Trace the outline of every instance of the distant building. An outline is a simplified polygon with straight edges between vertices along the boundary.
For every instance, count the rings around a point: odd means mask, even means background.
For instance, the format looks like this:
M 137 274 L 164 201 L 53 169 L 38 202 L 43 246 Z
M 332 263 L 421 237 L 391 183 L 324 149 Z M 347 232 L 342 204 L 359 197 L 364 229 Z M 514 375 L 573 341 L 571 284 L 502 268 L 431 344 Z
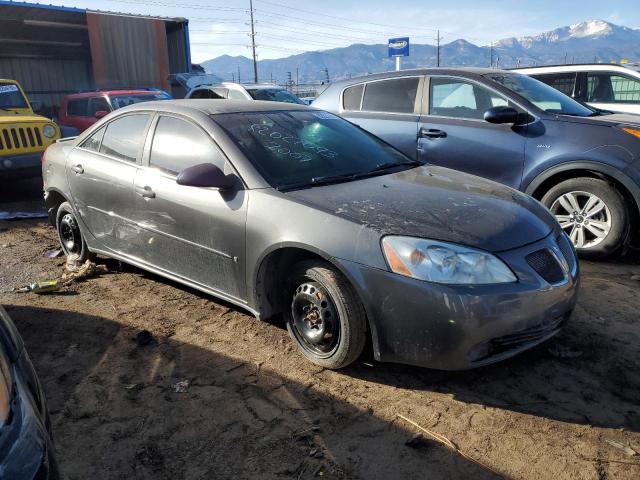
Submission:
M 188 25 L 188 20 L 183 18 L 166 18 L 97 11 L 32 3 L 0 0 L 0 78 L 12 78 L 20 82 L 31 100 L 38 100 L 48 107 L 58 107 L 63 95 L 84 90 L 123 88 L 159 88 L 171 92 L 170 74 L 191 72 Z

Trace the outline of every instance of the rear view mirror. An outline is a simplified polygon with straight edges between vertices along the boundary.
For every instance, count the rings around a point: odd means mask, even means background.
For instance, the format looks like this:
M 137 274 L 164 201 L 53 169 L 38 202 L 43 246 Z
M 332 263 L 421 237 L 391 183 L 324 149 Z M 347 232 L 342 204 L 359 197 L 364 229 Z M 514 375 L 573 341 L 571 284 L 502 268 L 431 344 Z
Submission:
M 179 185 L 196 187 L 217 188 L 221 190 L 225 190 L 231 188 L 234 183 L 232 175 L 228 176 L 219 168 L 215 165 L 211 163 L 203 163 L 184 169 L 178 176 L 176 181 Z
M 108 115 L 109 113 L 108 111 L 102 110 L 98 110 L 100 111 L 96 111 L 94 115 L 95 118 L 100 119 Z
M 503 106 L 499 106 L 488 109 L 484 114 L 484 120 L 490 123 L 497 124 L 513 124 L 518 122 L 520 118 L 519 112 L 515 109 L 511 107 Z

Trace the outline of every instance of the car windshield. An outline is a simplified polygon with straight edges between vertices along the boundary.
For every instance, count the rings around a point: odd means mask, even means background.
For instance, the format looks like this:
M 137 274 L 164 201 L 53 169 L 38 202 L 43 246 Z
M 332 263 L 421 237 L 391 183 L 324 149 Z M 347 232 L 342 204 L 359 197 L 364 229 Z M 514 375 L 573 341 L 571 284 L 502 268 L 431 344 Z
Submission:
M 112 106 L 114 110 L 138 103 L 142 102 L 160 100 L 167 100 L 172 98 L 164 92 L 151 92 L 147 94 L 115 95 L 110 97 Z
M 260 100 L 281 102 L 299 104 L 305 104 L 298 97 L 286 90 L 277 88 L 251 88 L 246 90 L 254 100 Z
M 4 82 L 0 82 L 0 109 L 7 109 L 28 108 L 27 101 L 16 84 Z
M 585 106 L 569 97 L 552 87 L 531 77 L 520 74 L 513 74 L 501 73 L 485 75 L 527 100 L 534 105 L 544 111 L 550 113 L 583 117 L 597 115 L 596 111 Z
M 212 115 L 213 120 L 222 127 L 269 184 L 278 189 L 294 188 L 347 181 L 420 165 L 372 135 L 344 120 L 325 111 L 296 111 L 275 111 L 220 114 Z

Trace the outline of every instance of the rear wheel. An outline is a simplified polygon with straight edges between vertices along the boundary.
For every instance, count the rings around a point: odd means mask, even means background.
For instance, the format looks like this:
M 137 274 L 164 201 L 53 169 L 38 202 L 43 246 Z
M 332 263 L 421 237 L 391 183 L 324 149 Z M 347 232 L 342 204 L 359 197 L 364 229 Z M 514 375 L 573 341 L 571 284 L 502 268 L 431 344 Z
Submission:
M 63 202 L 58 208 L 56 219 L 56 226 L 61 246 L 66 256 L 70 259 L 83 263 L 94 256 L 89 250 L 80 229 L 79 225 L 72 208 L 68 202 Z
M 352 363 L 361 355 L 366 339 L 366 318 L 363 306 L 354 289 L 344 276 L 328 263 L 317 261 L 309 261 L 296 264 L 293 274 L 289 278 L 287 290 L 287 330 L 301 353 L 315 364 L 331 369 L 339 369 Z
M 556 218 L 565 232 L 571 240 L 579 255 L 583 257 L 602 257 L 612 254 L 623 246 L 629 226 L 629 215 L 623 196 L 609 183 L 600 179 L 582 177 L 564 181 L 555 186 L 544 195 L 542 201 Z

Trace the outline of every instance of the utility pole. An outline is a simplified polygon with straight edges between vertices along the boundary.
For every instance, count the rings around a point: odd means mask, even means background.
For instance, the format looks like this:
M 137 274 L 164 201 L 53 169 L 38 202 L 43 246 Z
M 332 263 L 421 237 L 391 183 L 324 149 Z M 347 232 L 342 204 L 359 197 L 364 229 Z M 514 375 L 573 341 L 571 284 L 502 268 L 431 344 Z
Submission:
M 232 74 L 232 82 L 235 83 L 235 72 L 231 72 Z
M 328 69 L 326 66 L 323 70 L 323 71 L 325 74 L 326 82 L 327 84 L 330 83 L 330 79 Z
M 437 43 L 437 67 L 440 67 L 440 41 L 442 37 L 440 37 L 439 30 L 437 30 L 437 39 L 436 37 Z
M 296 67 L 296 96 L 299 92 L 299 69 L 300 68 Z
M 252 4 L 252 0 L 249 0 L 250 6 L 251 33 L 253 60 L 254 83 L 258 84 L 258 79 L 257 62 L 256 58 L 255 29 L 254 12 Z
M 490 45 L 490 62 L 489 67 L 492 68 L 493 66 L 493 42 L 491 42 Z
M 270 83 L 273 84 L 273 73 L 271 70 L 270 77 Z
M 292 80 L 292 75 L 290 71 L 288 71 L 287 74 L 287 87 L 290 91 L 291 90 Z
M 565 52 L 564 59 L 564 63 L 566 66 L 567 62 L 567 52 Z
M 238 83 L 241 83 L 240 72 L 240 68 L 238 65 L 237 69 L 238 77 Z

